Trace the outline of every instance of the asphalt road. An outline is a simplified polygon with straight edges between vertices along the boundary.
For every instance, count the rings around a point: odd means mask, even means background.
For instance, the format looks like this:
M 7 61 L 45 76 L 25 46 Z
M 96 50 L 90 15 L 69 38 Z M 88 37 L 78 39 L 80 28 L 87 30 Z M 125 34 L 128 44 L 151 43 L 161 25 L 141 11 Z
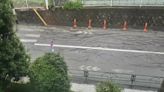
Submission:
M 123 31 L 119 29 L 110 29 L 106 30 L 100 29 L 93 29 L 89 30 L 85 28 L 82 28 L 74 30 L 68 27 L 49 27 L 31 26 L 19 25 L 17 33 L 21 40 L 24 44 L 27 50 L 31 56 L 33 60 L 47 52 L 51 52 L 51 46 L 50 48 L 51 41 L 53 41 L 54 47 L 54 52 L 59 53 L 64 57 L 69 69 L 82 70 L 86 69 L 90 71 L 105 72 L 125 73 L 132 74 L 140 75 L 159 76 L 164 76 L 164 32 L 158 31 L 154 31 L 150 30 L 146 33 L 142 30 L 138 30 L 130 29 L 127 31 Z

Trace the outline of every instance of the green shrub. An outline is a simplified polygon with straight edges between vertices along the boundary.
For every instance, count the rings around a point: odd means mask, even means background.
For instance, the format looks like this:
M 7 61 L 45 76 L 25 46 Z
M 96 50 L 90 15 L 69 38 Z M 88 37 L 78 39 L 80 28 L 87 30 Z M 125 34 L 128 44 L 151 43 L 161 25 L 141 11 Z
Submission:
M 7 92 L 33 92 L 33 87 L 31 83 L 24 84 L 12 83 L 10 86 L 10 87 Z
M 11 83 L 10 79 L 14 78 L 17 80 L 22 76 L 26 76 L 28 73 L 28 69 L 30 61 L 30 59 L 23 45 L 17 36 L 13 27 L 14 27 L 15 19 L 12 11 L 13 5 L 11 0 L 0 0 L 0 84 L 1 90 L 5 91 L 6 92 L 5 90 L 7 90 Z
M 0 88 L 0 92 L 4 92 L 1 87 Z
M 34 92 L 69 92 L 70 90 L 70 82 L 68 76 L 66 63 L 65 63 L 63 58 L 58 54 L 52 53 L 46 53 L 45 55 L 36 59 L 36 60 L 30 68 L 30 79 L 32 83 L 35 87 Z
M 80 2 L 79 0 L 75 2 L 71 1 L 65 3 L 64 5 L 64 9 L 73 10 L 71 9 L 79 10 L 77 9 L 82 9 L 83 5 L 82 6 L 81 0 Z
M 107 82 L 103 82 L 97 85 L 96 90 L 96 92 L 121 92 L 121 88 L 120 88 L 115 84 L 114 84 L 110 81 L 105 81 Z

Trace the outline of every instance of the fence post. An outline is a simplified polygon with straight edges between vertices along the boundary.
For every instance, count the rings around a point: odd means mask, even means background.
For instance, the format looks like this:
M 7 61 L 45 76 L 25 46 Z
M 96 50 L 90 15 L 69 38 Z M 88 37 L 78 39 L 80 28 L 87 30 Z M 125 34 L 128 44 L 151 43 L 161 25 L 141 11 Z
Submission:
M 51 50 L 53 53 L 54 51 L 54 47 L 53 46 L 54 44 L 53 39 L 50 44 Z
M 142 7 L 142 0 L 140 0 L 140 7 Z
M 45 0 L 46 7 L 47 11 L 48 9 L 49 4 L 48 6 L 48 0 Z
M 133 88 L 133 83 L 134 83 L 136 79 L 136 75 L 132 74 L 131 77 L 131 88 Z
M 113 5 L 113 0 L 111 0 L 111 8 Z
M 29 5 L 28 7 L 28 1 L 26 0 L 26 5 L 28 9 Z
M 88 78 L 89 74 L 88 70 L 84 70 L 84 75 L 86 84 L 88 82 Z

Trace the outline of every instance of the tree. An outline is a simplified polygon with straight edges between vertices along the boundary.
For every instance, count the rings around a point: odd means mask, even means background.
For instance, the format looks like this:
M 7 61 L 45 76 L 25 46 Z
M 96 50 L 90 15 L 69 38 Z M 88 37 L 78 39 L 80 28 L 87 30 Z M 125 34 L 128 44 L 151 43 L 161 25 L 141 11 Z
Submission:
M 30 68 L 31 74 L 30 76 L 32 84 L 35 85 L 35 92 L 69 92 L 70 88 L 70 82 L 68 76 L 66 63 L 65 63 L 63 58 L 58 54 L 52 53 L 47 53 L 42 57 L 37 58 L 35 62 L 34 62 Z
M 11 79 L 14 78 L 16 79 L 14 80 L 19 80 L 19 77 L 22 76 L 26 75 L 28 72 L 28 66 L 30 59 L 28 55 L 26 53 L 23 45 L 18 38 L 15 33 L 13 29 L 14 21 L 15 20 L 14 16 L 12 12 L 12 5 L 11 0 L 0 0 L 0 88 L 1 86 L 2 90 L 6 90 L 9 86 L 11 83 Z
M 103 82 L 97 85 L 96 90 L 96 92 L 121 92 L 121 88 L 120 88 L 115 84 L 111 83 L 113 82 L 107 81 L 105 82 Z

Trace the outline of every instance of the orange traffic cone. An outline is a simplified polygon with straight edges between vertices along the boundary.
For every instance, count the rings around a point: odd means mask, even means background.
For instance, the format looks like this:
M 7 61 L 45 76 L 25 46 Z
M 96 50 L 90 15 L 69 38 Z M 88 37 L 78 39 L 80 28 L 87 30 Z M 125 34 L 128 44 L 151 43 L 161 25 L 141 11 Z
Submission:
M 127 27 L 127 21 L 124 21 L 123 30 L 126 31 L 127 31 L 128 27 L 127 29 L 128 25 Z
M 73 21 L 73 27 L 74 29 L 77 28 L 77 20 L 75 18 Z
M 144 26 L 144 32 L 148 32 L 147 25 L 148 27 L 148 23 L 146 22 Z
M 89 19 L 88 24 L 88 29 L 91 29 L 92 27 L 92 21 L 93 20 Z
M 103 23 L 103 28 L 104 30 L 107 29 L 107 21 L 105 19 Z

